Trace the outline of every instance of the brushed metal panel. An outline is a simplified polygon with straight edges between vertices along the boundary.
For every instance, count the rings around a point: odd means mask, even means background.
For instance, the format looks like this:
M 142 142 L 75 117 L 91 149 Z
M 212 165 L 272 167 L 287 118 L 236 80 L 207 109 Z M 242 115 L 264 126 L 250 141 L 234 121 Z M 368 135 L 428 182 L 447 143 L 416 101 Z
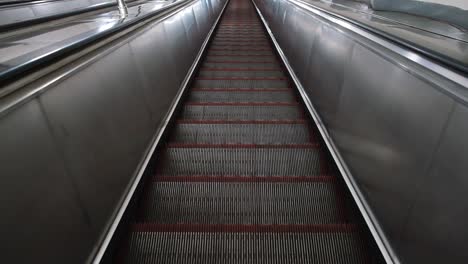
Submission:
M 292 61 L 294 66 L 294 70 L 297 76 L 302 80 L 308 79 L 307 70 L 309 65 L 309 61 L 314 44 L 316 36 L 318 35 L 320 29 L 320 25 L 319 21 L 310 16 L 306 12 L 302 10 L 298 10 L 294 18 L 296 21 L 296 27 L 295 32 L 296 38 L 292 45 L 294 54 L 294 60 Z
M 24 6 L 26 7 L 20 7 L 5 9 L 0 11 L 0 25 L 7 25 L 15 22 L 19 22 L 25 20 L 32 19 L 36 17 L 34 12 L 32 8 L 30 7 Z
M 0 118 L 0 162 L 1 166 L 0 203 L 1 212 L 0 223 L 2 263 L 81 263 L 85 260 L 87 251 L 91 249 L 92 243 L 89 224 L 76 190 L 64 166 L 63 161 L 50 133 L 45 119 L 36 100 L 34 100 Z
M 189 58 L 188 41 L 184 26 L 181 19 L 180 15 L 177 14 L 163 21 L 162 24 L 164 26 L 165 34 L 166 38 L 169 42 L 171 49 L 169 50 L 170 58 L 175 66 L 176 72 L 176 77 L 178 81 L 178 85 L 180 85 L 184 78 L 189 68 L 188 64 L 191 63 L 188 59 Z
M 294 64 L 295 58 L 294 44 L 297 38 L 296 27 L 296 21 L 295 17 L 297 12 L 296 9 L 288 7 L 284 13 L 283 22 L 281 26 L 281 32 L 282 38 L 280 44 L 282 47 L 283 51 L 290 62 Z
M 206 35 L 209 30 L 210 26 L 209 19 L 207 16 L 207 2 L 202 0 L 195 4 L 193 7 L 194 12 L 196 21 L 198 25 L 199 30 L 202 34 L 203 35 L 201 38 L 203 42 L 204 38 L 205 34 Z
M 158 24 L 148 30 L 143 34 L 131 40 L 129 44 L 132 54 L 132 61 L 136 66 L 136 70 L 142 81 L 142 85 L 144 94 L 144 98 L 151 112 L 152 120 L 152 126 L 156 128 L 167 110 L 179 87 L 179 81 L 175 72 L 175 66 L 168 52 L 172 48 L 165 35 L 162 24 Z
M 200 31 L 199 33 L 198 27 L 196 23 L 194 14 L 192 9 L 191 7 L 185 9 L 181 12 L 180 13 L 187 37 L 188 42 L 187 43 L 188 47 L 187 48 L 189 52 L 189 57 L 186 59 L 190 62 L 188 63 L 193 62 L 197 54 L 201 44 L 200 40 L 202 39 L 197 36 L 200 36 Z
M 327 25 L 322 24 L 315 29 L 315 42 L 312 48 L 306 73 L 302 79 L 303 84 L 321 115 L 324 121 L 327 125 L 331 125 L 335 119 L 343 81 L 345 68 L 349 67 L 354 44 L 354 41 L 346 36 Z
M 401 232 L 411 202 L 414 198 L 414 189 L 424 181 L 430 165 L 431 159 L 454 101 L 433 87 L 360 45 L 355 45 L 350 63 L 346 69 L 338 109 L 336 123 L 331 127 L 333 136 L 359 183 L 367 192 L 368 198 L 385 230 L 398 248 Z
M 457 104 L 448 124 L 437 152 L 434 157 L 430 172 L 427 178 L 415 192 L 417 197 L 412 205 L 412 209 L 408 215 L 407 222 L 402 232 L 403 242 L 403 260 L 409 263 L 465 263 L 468 258 L 468 231 L 466 224 L 468 217 L 468 201 L 466 197 L 468 186 L 468 179 L 467 175 L 468 167 L 468 142 L 465 138 L 468 133 L 468 108 L 461 104 Z
M 52 125 L 53 130 L 64 151 L 67 163 L 71 173 L 78 186 L 79 191 L 83 198 L 85 206 L 89 211 L 92 226 L 95 232 L 100 232 L 104 224 L 109 218 L 136 168 L 153 133 L 153 127 L 148 109 L 144 102 L 140 80 L 133 64 L 128 46 L 124 45 L 85 69 L 54 87 L 40 97 L 47 115 Z

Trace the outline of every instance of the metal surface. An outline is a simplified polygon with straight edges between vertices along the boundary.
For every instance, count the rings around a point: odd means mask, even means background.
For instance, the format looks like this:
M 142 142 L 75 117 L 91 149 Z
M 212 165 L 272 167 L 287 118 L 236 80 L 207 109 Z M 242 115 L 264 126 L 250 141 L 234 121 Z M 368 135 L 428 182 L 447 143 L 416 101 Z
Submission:
M 54 0 L 52 1 L 29 1 L 25 3 L 17 4 L 12 3 L 7 5 L 0 6 L 0 30 L 9 30 L 23 26 L 36 24 L 50 20 L 78 14 L 93 11 L 102 8 L 110 7 L 115 5 L 115 0 Z
M 467 55 L 468 45 L 468 34 L 463 30 L 453 30 L 453 26 L 447 24 L 437 25 L 443 28 L 444 34 L 431 29 L 438 26 L 432 26 L 433 20 L 427 19 L 419 24 L 424 24 L 424 27 L 410 26 L 382 16 L 371 13 L 365 13 L 354 10 L 341 5 L 325 5 L 313 0 L 299 0 L 299 2 L 321 13 L 326 14 L 365 30 L 383 38 L 395 42 L 404 47 L 417 52 L 422 53 L 426 56 L 438 62 L 449 66 L 466 74 L 468 71 L 468 59 Z M 393 13 L 393 17 L 398 17 L 399 13 Z M 455 31 L 456 33 L 450 35 L 449 31 Z M 419 17 L 420 21 L 425 18 Z
M 147 2 L 129 7 L 129 13 L 125 18 L 121 18 L 119 11 L 113 11 L 89 15 L 77 18 L 70 21 L 65 21 L 55 24 L 49 24 L 38 30 L 31 32 L 21 32 L 17 34 L 9 35 L 4 36 L 1 40 L 4 44 L 0 51 L 1 60 L 0 75 L 0 81 L 4 83 L 24 73 L 29 70 L 42 66 L 65 55 L 78 50 L 132 26 L 154 18 L 177 7 L 192 2 L 189 0 L 185 1 Z
M 298 74 L 293 79 L 303 90 L 302 94 L 305 101 L 310 103 L 310 110 L 323 135 L 345 175 L 349 175 L 351 189 L 356 188 L 356 200 L 362 200 L 362 210 L 370 212 L 367 216 L 377 235 L 382 234 L 382 246 L 390 248 L 387 261 L 401 261 L 405 263 L 466 263 L 466 237 L 463 224 L 449 220 L 457 215 L 456 219 L 465 219 L 467 203 L 462 199 L 461 190 L 467 190 L 463 158 L 468 154 L 468 149 L 465 145 L 452 143 L 464 141 L 462 134 L 468 133 L 461 118 L 466 115 L 466 97 L 467 85 L 466 78 L 448 69 L 441 69 L 441 65 L 419 63 L 422 57 L 400 47 L 396 49 L 374 36 L 360 34 L 346 23 L 339 22 L 336 18 L 323 16 L 317 11 L 292 1 L 256 1 L 290 65 L 290 72 Z M 315 27 L 308 36 L 297 34 L 291 40 L 291 33 L 304 31 Z M 298 55 L 308 53 L 308 60 L 297 59 Z M 298 51 L 297 46 L 307 49 Z M 392 255 L 391 247 L 397 255 Z M 305 16 L 296 14 L 305 12 Z
M 210 29 L 221 8 L 221 2 L 215 0 L 212 13 L 206 13 L 209 0 L 201 0 L 185 6 L 190 12 L 176 9 L 143 28 L 63 68 L 28 86 L 26 96 L 19 101 L 16 94 L 24 94 L 21 89 L 1 99 L 0 125 L 3 142 L 0 151 L 3 182 L 0 206 L 6 210 L 1 220 L 2 245 L 7 251 L 2 261 L 10 263 L 82 263 L 95 255 L 91 253 L 103 240 L 126 194 L 151 148 L 155 136 L 164 125 L 163 120 L 186 74 L 190 69 L 193 61 L 180 61 L 177 68 L 168 68 L 167 60 L 153 58 L 174 57 L 178 51 L 172 49 L 169 36 L 176 35 L 175 30 L 186 32 L 183 22 L 178 28 L 166 27 L 166 21 L 182 21 L 185 17 L 204 16 L 206 20 L 196 21 L 205 29 Z M 202 44 L 181 37 L 179 47 L 191 51 L 186 54 L 194 58 L 194 53 Z M 208 32 L 199 31 L 202 36 Z
M 127 6 L 125 0 L 115 0 L 117 1 L 119 10 L 120 16 L 122 19 L 126 17 L 128 15 L 128 11 Z

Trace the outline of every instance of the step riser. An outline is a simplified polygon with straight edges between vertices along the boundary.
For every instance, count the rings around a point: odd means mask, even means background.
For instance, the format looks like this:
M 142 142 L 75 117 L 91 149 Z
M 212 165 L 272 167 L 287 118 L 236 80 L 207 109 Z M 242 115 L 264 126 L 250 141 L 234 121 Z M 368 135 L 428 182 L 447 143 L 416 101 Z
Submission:
M 263 88 L 277 88 L 282 89 L 290 87 L 288 81 L 284 80 L 277 80 L 273 81 L 263 80 L 196 80 L 193 87 L 196 88 L 232 88 L 236 89 L 237 88 L 246 88 L 250 89 Z
M 189 97 L 189 102 L 296 102 L 295 96 L 291 93 L 287 92 L 192 92 Z
M 304 115 L 302 111 L 298 107 L 294 106 L 289 107 L 285 106 L 213 106 L 186 106 L 181 117 L 183 119 L 208 120 L 293 120 L 302 119 Z
M 265 176 L 312 176 L 321 175 L 320 152 L 315 148 L 305 149 L 241 149 L 229 148 L 225 149 L 221 148 L 205 148 L 201 149 L 193 148 L 170 148 L 165 151 L 160 168 L 156 173 L 160 175 L 176 176 L 195 175 L 214 175 Z
M 313 233 L 192 233 L 148 233 L 138 232 L 131 235 L 130 241 L 131 253 L 128 259 L 131 263 L 169 263 L 224 263 L 283 263 L 287 262 L 291 263 L 324 264 L 346 263 L 353 264 L 370 263 L 365 257 L 359 241 L 354 234 L 344 233 L 331 234 Z
M 333 182 L 267 183 L 231 183 L 167 182 L 153 183 L 144 203 L 152 210 L 148 210 L 141 216 L 140 221 L 164 223 L 172 223 L 176 222 L 183 223 L 219 224 L 335 224 L 343 221 L 340 202 L 336 195 L 336 188 Z
M 211 71 L 203 70 L 198 73 L 198 77 L 211 77 L 215 78 L 220 77 L 244 77 L 249 78 L 270 77 L 282 77 L 284 78 L 285 76 L 283 72 L 279 70 L 275 71 L 244 71 L 240 70 L 226 71 Z
M 178 124 L 171 139 L 172 142 L 187 143 L 218 143 L 269 144 L 307 143 L 311 141 L 311 137 L 306 124 L 286 124 L 282 125 L 274 124 Z

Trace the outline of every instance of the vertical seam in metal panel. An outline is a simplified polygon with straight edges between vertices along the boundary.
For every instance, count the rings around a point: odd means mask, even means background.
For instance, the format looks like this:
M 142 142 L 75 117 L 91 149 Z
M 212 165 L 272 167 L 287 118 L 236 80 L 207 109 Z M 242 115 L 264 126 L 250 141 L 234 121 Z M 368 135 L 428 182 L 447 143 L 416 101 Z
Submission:
M 452 106 L 447 119 L 444 124 L 441 131 L 439 139 L 437 141 L 430 159 L 430 161 L 425 171 L 426 178 L 430 177 L 430 173 L 434 166 L 434 161 L 440 149 L 443 140 L 457 105 L 455 101 L 453 101 Z M 426 179 L 419 179 L 419 185 L 415 187 L 415 192 L 413 200 L 411 203 L 407 213 L 404 219 L 403 224 L 397 237 L 401 239 L 405 233 L 404 232 L 408 224 L 410 216 L 418 199 L 422 190 L 422 185 L 424 185 Z
M 84 221 L 89 228 L 93 228 L 91 218 L 89 213 L 86 207 L 83 199 L 80 194 L 77 182 L 76 182 L 70 167 L 70 163 L 67 157 L 63 148 L 63 143 L 62 145 L 57 134 L 55 133 L 50 120 L 44 107 L 41 98 L 37 98 L 39 106 L 41 112 L 46 122 L 47 127 L 52 138 L 53 144 L 56 151 L 60 157 L 59 157 L 63 164 L 66 173 L 66 177 L 68 177 L 71 183 L 73 190 L 73 195 L 75 198 L 83 216 Z

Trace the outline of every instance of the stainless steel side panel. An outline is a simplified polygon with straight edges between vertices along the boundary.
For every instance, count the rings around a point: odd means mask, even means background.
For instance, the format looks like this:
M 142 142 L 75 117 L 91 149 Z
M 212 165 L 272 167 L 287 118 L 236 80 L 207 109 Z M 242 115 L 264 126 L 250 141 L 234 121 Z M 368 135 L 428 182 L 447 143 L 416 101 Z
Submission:
M 0 162 L 1 166 L 0 179 L 0 203 L 1 213 L 0 222 L 2 263 L 31 263 L 37 260 L 72 260 L 76 263 L 82 263 L 87 257 L 81 253 L 91 250 L 92 245 L 90 225 L 88 216 L 84 213 L 80 195 L 77 191 L 74 181 L 65 166 L 59 149 L 52 135 L 45 117 L 37 100 L 33 100 L 0 119 Z M 70 252 L 66 247 L 74 248 Z
M 144 96 L 144 101 L 150 110 L 152 119 L 152 127 L 156 128 L 164 115 L 164 110 L 168 108 L 171 102 L 171 98 L 164 95 L 170 94 L 174 87 L 177 87 L 180 81 L 177 77 L 175 63 L 172 59 L 171 43 L 165 34 L 164 28 L 161 26 L 152 28 L 143 34 L 138 36 L 128 44 L 133 55 L 130 63 L 134 63 L 140 80 L 141 80 Z M 157 104 L 153 103 L 158 100 Z M 151 52 L 151 56 L 147 55 Z
M 468 82 L 456 84 L 442 75 L 412 61 L 408 54 L 393 52 L 369 39 L 286 0 L 255 0 L 279 44 L 321 118 L 331 138 L 360 189 L 401 262 L 406 263 L 465 263 L 468 259 L 468 234 L 465 223 L 468 218 L 468 200 L 463 196 L 468 190 L 468 145 L 465 138 L 468 133 L 468 110 L 465 95 L 468 88 Z
M 0 189 L 0 206 L 2 213 L 0 224 L 1 244 L 3 250 L 2 263 L 82 263 L 86 261 L 110 222 L 149 147 L 178 91 L 215 19 L 221 10 L 224 1 L 210 0 L 200 0 L 194 2 L 175 14 L 155 22 L 100 50 L 2 99 L 0 106 L 0 170 L 2 182 Z
M 152 127 L 149 108 L 145 102 L 141 81 L 132 60 L 129 45 L 124 45 L 113 52 L 64 82 L 50 90 L 39 98 L 50 121 L 54 134 L 63 150 L 67 165 L 77 185 L 91 219 L 92 228 L 97 234 L 107 220 L 113 209 L 113 205 L 120 197 L 128 182 L 128 172 L 133 170 L 151 137 Z

